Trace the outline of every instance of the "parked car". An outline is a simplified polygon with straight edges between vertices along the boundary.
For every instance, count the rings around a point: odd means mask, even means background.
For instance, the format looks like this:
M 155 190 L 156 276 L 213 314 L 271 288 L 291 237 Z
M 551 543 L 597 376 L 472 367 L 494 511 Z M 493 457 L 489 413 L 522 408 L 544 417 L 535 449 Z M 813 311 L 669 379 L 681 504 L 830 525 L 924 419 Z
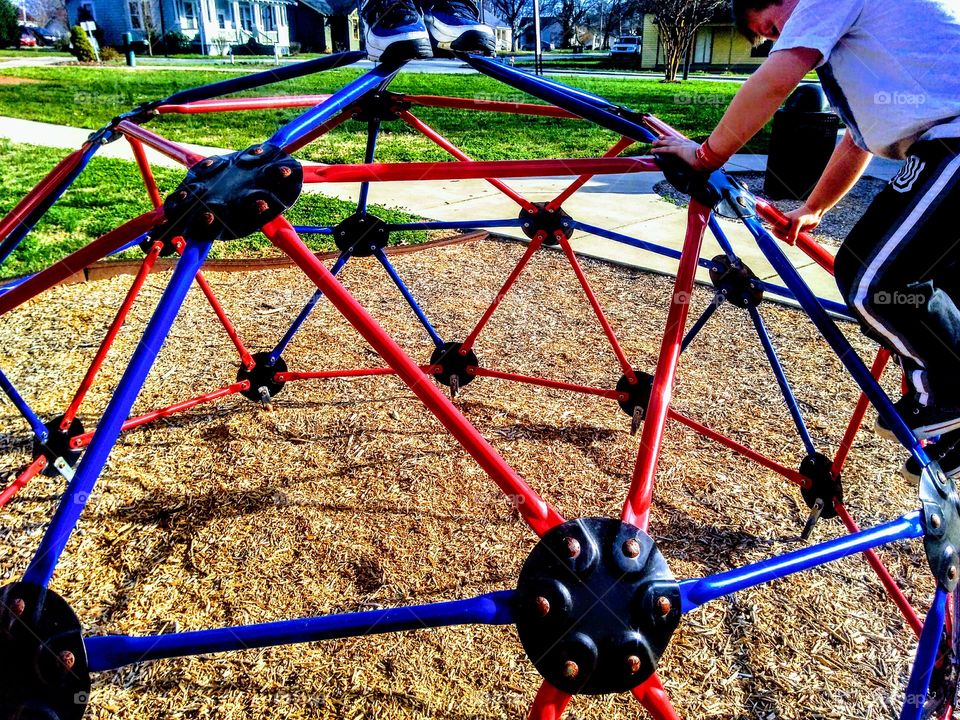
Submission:
M 638 61 L 640 57 L 642 44 L 642 38 L 638 36 L 623 36 L 618 38 L 611 48 L 610 55 L 611 59 L 618 61 Z
M 21 46 L 27 47 L 42 46 L 54 46 L 58 38 L 54 33 L 44 28 L 34 25 L 20 25 L 21 39 Z M 24 36 L 29 36 L 33 41 L 32 43 L 23 41 Z

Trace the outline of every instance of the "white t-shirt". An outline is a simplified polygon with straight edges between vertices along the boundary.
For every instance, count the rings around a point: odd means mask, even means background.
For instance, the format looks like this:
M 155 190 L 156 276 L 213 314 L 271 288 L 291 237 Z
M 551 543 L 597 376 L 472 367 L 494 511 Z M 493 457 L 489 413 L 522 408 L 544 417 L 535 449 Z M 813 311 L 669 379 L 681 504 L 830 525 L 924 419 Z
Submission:
M 817 70 L 823 89 L 857 145 L 878 155 L 902 160 L 913 142 L 941 137 L 960 137 L 960 0 L 799 0 L 771 52 L 800 47 L 819 50 L 824 58 Z

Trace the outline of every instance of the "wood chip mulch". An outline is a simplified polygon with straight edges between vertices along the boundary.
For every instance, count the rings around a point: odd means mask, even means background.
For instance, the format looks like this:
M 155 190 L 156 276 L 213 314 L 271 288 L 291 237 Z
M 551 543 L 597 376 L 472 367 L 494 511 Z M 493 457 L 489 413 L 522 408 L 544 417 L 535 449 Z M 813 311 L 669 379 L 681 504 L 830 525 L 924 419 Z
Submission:
M 471 459 L 396 378 L 288 383 L 269 412 L 238 396 L 205 405 L 122 436 L 51 585 L 69 600 L 91 633 L 159 633 L 462 598 L 512 586 L 536 539 Z M 523 718 L 541 681 L 510 627 L 467 626 L 141 664 L 95 677 L 89 718 L 183 718 Z M 660 666 L 661 677 L 684 718 L 802 719 L 896 718 L 916 641 L 863 558 L 856 557 L 706 605 L 685 617 Z M 661 461 L 650 530 L 678 578 L 697 577 L 795 549 L 807 508 L 786 480 L 671 422 Z M 619 514 L 639 443 L 615 402 L 481 377 L 464 389 L 456 404 L 529 483 L 568 518 Z M 483 365 L 611 388 L 622 374 L 563 255 L 540 251 L 476 345 Z M 724 306 L 682 358 L 675 394 L 678 409 L 795 468 L 804 452 L 744 311 Z M 131 280 L 120 277 L 55 289 L 2 318 L 0 365 L 44 418 L 64 411 Z M 489 240 L 396 257 L 396 265 L 445 339 L 463 339 L 521 255 L 521 245 Z M 828 454 L 835 450 L 858 393 L 808 321 L 798 311 L 767 303 L 761 307 L 817 443 Z M 192 291 L 134 410 L 146 411 L 231 383 L 236 376 L 236 353 L 201 294 Z M 654 368 L 672 280 L 584 259 L 585 271 L 629 357 L 642 370 Z M 297 269 L 210 275 L 209 279 L 251 351 L 271 348 L 312 290 Z M 916 508 L 916 491 L 897 474 L 904 453 L 867 430 L 858 435 L 844 478 L 847 507 L 864 527 Z M 61 480 L 38 478 L 0 513 L 0 584 L 19 578 L 64 488 Z M 374 367 L 383 364 L 328 304 L 321 303 L 285 356 L 292 370 Z M 354 260 L 342 274 L 342 281 L 414 358 L 425 363 L 432 344 L 378 265 Z M 80 416 L 94 426 L 169 275 L 151 275 Z M 914 603 L 925 608 L 934 590 L 919 542 L 879 551 Z M 7 477 L 29 460 L 29 440 L 23 423 L 9 403 L 0 406 L 1 469 Z M 644 715 L 629 695 L 574 698 L 566 718 L 616 720 Z M 871 358 L 875 348 L 851 324 L 843 328 L 862 356 Z M 815 528 L 817 542 L 841 535 L 843 528 L 831 520 Z M 699 287 L 690 310 L 696 317 L 711 297 Z

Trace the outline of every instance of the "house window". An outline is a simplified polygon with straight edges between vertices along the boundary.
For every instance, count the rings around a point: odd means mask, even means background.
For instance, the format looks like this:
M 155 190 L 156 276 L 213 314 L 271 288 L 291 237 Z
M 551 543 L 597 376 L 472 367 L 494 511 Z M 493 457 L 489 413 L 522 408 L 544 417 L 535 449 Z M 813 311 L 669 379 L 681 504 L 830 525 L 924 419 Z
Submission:
M 77 19 L 78 23 L 83 22 L 95 21 L 96 20 L 94 3 L 90 2 L 82 2 L 78 9 L 78 17 Z
M 232 3 L 228 0 L 216 0 L 215 5 L 217 24 L 220 29 L 233 29 L 234 25 L 234 20 Z
M 143 13 L 143 8 L 140 0 L 132 0 L 128 3 L 128 7 L 130 18 L 130 27 L 134 30 L 143 30 L 145 27 Z
M 352 19 L 351 21 L 352 27 L 352 31 L 353 39 L 359 41 L 360 36 L 359 33 L 359 19 Z
M 773 40 L 765 40 L 765 41 L 756 46 L 752 47 L 750 56 L 756 58 L 763 58 L 768 56 L 773 45 Z
M 696 34 L 693 51 L 692 60 L 692 64 L 710 64 L 712 57 L 713 33 L 713 28 L 704 28 Z
M 275 8 L 273 5 L 261 5 L 261 22 L 263 30 L 269 32 L 277 31 L 277 26 Z
M 243 30 L 252 33 L 254 30 L 254 19 L 253 8 L 250 3 L 240 3 L 239 5 L 241 26 Z
M 195 0 L 181 0 L 180 5 L 181 29 L 188 30 L 194 30 L 198 29 L 198 14 L 197 5 Z

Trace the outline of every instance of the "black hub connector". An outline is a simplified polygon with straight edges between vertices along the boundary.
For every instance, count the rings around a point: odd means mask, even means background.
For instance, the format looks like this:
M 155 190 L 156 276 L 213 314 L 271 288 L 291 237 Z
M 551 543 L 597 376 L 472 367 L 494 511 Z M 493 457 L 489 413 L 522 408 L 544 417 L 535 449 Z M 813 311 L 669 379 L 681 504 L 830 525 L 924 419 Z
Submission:
M 742 263 L 735 264 L 725 255 L 718 255 L 712 259 L 712 266 L 708 272 L 715 289 L 729 302 L 739 308 L 755 307 L 761 303 L 765 294 L 759 279 L 748 266 Z
M 832 469 L 832 461 L 820 452 L 805 456 L 799 467 L 799 473 L 811 481 L 811 487 L 801 489 L 802 498 L 809 508 L 813 509 L 818 499 L 823 501 L 823 507 L 819 517 L 829 519 L 837 516 L 833 500 L 843 501 L 843 489 L 840 475 L 834 476 Z
M 261 144 L 227 155 L 209 157 L 195 164 L 175 191 L 165 200 L 163 208 L 166 221 L 157 228 L 154 239 L 162 239 L 179 235 L 205 241 L 238 239 L 249 236 L 290 208 L 299 196 L 303 181 L 303 172 L 300 163 L 275 145 Z
M 285 385 L 285 381 L 279 381 L 275 379 L 276 373 L 287 372 L 287 366 L 282 357 L 278 357 L 274 363 L 270 364 L 270 352 L 265 351 L 251 355 L 256 365 L 250 370 L 243 366 L 238 370 L 237 381 L 249 380 L 251 386 L 240 394 L 255 402 L 268 401 L 279 393 Z
M 679 586 L 653 540 L 643 530 L 611 518 L 587 518 L 569 521 L 554 528 L 544 536 L 526 560 L 519 576 L 516 616 L 518 632 L 525 651 L 543 677 L 555 687 L 570 694 L 603 694 L 631 690 L 652 675 L 681 618 L 681 602 Z
M 15 718 L 25 720 L 79 720 L 84 714 L 91 684 L 80 622 L 68 604 L 56 593 L 40 586 L 26 583 L 17 583 L 0 588 L 0 718 Z
M 930 568 L 939 586 L 950 593 L 956 590 L 960 576 L 960 496 L 953 480 L 948 478 L 936 462 L 930 462 L 921 472 L 919 495 L 921 501 L 925 531 L 924 538 L 924 547 Z
M 56 477 L 59 473 L 54 464 L 58 458 L 62 458 L 71 468 L 75 466 L 81 454 L 80 450 L 72 448 L 70 444 L 74 438 L 84 433 L 83 425 L 77 418 L 73 419 L 66 431 L 61 429 L 61 425 L 64 415 L 59 415 L 44 424 L 49 434 L 46 442 L 41 442 L 39 438 L 34 438 L 33 451 L 33 459 L 43 456 L 48 460 L 47 465 L 42 472 L 46 477 Z
M 531 240 L 541 231 L 546 234 L 543 244 L 549 246 L 555 246 L 559 244 L 556 234 L 561 233 L 567 240 L 572 237 L 574 226 L 572 218 L 561 208 L 554 210 L 547 210 L 547 203 L 543 202 L 532 203 L 537 209 L 536 213 L 524 208 L 519 214 L 522 232 Z
M 456 388 L 461 388 L 471 382 L 475 376 L 469 372 L 467 368 L 480 366 L 476 353 L 471 349 L 464 353 L 460 352 L 463 343 L 449 342 L 434 350 L 430 359 L 430 364 L 441 368 L 439 372 L 435 372 L 433 376 L 439 383 L 449 387 L 453 387 L 453 378 L 456 378 Z
M 175 236 L 169 233 L 165 233 L 155 239 L 151 234 L 138 244 L 140 249 L 147 255 L 157 241 L 162 242 L 162 247 L 159 254 L 160 257 L 170 257 L 177 253 L 177 248 L 174 242 Z
M 399 113 L 408 110 L 412 107 L 412 103 L 403 100 L 401 95 L 390 92 L 373 92 L 360 99 L 354 107 L 354 113 L 350 116 L 353 120 L 365 122 L 379 121 L 384 122 L 399 119 Z
M 346 252 L 355 257 L 367 257 L 372 255 L 376 249 L 382 249 L 387 246 L 389 239 L 389 232 L 385 222 L 371 214 L 357 212 L 343 220 L 333 228 L 333 239 L 338 249 L 342 252 Z
M 627 394 L 628 398 L 624 400 L 618 400 L 619 407 L 630 417 L 634 417 L 638 407 L 641 411 L 640 416 L 641 420 L 646 412 L 650 398 L 653 382 L 653 376 L 640 370 L 634 370 L 637 382 L 631 383 L 627 375 L 621 377 L 616 386 L 618 392 Z

